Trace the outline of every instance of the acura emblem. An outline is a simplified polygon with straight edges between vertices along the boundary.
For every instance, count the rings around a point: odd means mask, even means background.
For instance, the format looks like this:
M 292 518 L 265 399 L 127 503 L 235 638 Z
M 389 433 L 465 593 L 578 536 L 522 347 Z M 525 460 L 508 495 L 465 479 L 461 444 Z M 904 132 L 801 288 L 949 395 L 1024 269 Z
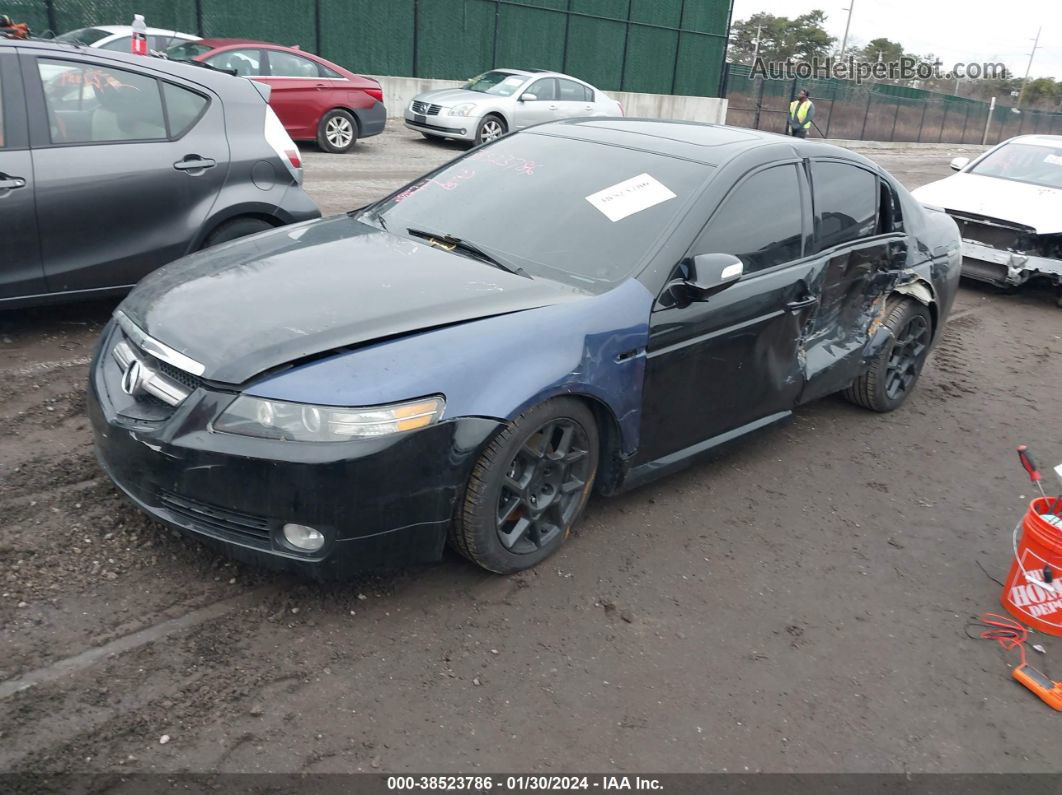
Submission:
M 141 391 L 143 383 L 143 377 L 142 366 L 139 360 L 134 358 L 125 370 L 122 377 L 121 384 L 122 391 L 131 396 L 135 396 Z

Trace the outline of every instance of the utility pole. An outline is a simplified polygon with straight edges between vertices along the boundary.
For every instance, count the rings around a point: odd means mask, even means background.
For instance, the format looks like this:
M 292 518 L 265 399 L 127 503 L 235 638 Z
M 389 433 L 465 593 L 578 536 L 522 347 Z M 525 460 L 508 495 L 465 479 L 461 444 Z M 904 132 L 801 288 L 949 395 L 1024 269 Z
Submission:
M 842 45 L 840 53 L 839 60 L 843 61 L 851 21 L 852 13 L 854 6 L 854 0 L 850 0 L 850 6 L 847 8 L 842 8 L 842 10 L 848 10 L 848 15 L 845 30 L 842 41 Z
M 1035 53 L 1038 47 L 1038 42 L 1042 29 L 1041 25 L 1036 35 L 1032 49 L 1029 55 L 1029 59 L 1021 90 L 1018 97 L 1017 106 L 1020 109 L 1025 90 L 1028 84 L 1031 67 Z
M 754 44 L 753 63 L 754 65 L 758 57 L 758 53 L 760 45 L 760 41 L 762 25 L 758 25 L 757 28 L 756 38 Z

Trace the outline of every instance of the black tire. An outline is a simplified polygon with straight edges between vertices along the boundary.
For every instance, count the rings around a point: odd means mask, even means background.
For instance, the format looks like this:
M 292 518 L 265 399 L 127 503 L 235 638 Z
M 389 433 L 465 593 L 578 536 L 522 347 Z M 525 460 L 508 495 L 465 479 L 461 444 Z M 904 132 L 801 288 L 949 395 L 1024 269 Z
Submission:
M 530 409 L 497 435 L 474 467 L 450 532 L 451 545 L 462 555 L 487 570 L 503 575 L 533 567 L 557 550 L 584 509 L 593 487 L 599 461 L 599 437 L 594 415 L 587 406 L 575 398 L 557 398 Z
M 933 331 L 932 317 L 928 307 L 913 299 L 899 299 L 891 302 L 886 308 L 886 317 L 882 324 L 892 331 L 892 336 L 883 346 L 866 372 L 853 381 L 842 394 L 852 403 L 877 412 L 889 412 L 901 406 L 915 387 L 928 353 Z
M 269 222 L 258 218 L 247 217 L 245 218 L 237 218 L 223 223 L 209 234 L 203 245 L 203 249 L 263 231 L 274 228 Z
M 427 133 L 421 132 L 420 134 L 427 140 L 434 140 L 437 136 L 432 135 Z
M 495 114 L 488 114 L 478 124 L 474 142 L 475 147 L 497 139 L 508 132 L 505 120 Z
M 320 149 L 328 153 L 339 154 L 344 154 L 352 150 L 358 139 L 358 125 L 353 115 L 346 110 L 334 109 L 324 114 L 319 122 L 317 132 L 317 142 Z

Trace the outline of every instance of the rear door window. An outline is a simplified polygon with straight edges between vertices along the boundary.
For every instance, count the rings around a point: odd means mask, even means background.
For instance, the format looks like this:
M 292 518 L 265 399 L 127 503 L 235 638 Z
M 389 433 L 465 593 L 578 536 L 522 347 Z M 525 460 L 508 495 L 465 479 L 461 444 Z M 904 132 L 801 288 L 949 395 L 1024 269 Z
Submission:
M 878 226 L 878 201 L 880 193 L 878 177 L 868 170 L 846 163 L 827 161 L 812 161 L 811 168 L 815 217 L 815 234 L 819 251 L 874 235 Z
M 168 83 L 163 83 L 163 91 L 169 123 L 171 137 L 178 138 L 184 135 L 195 123 L 200 117 L 208 102 L 207 98 L 193 91 Z
M 99 49 L 117 52 L 131 52 L 131 47 L 132 43 L 131 36 L 126 35 L 108 42 L 100 46 Z
M 43 59 L 38 59 L 38 68 L 43 88 L 52 144 L 71 144 L 164 139 L 168 137 L 158 82 L 153 78 L 131 71 L 69 61 Z
M 269 66 L 269 75 L 273 77 L 295 77 L 312 79 L 321 76 L 318 66 L 315 62 L 303 57 L 280 51 L 270 50 L 268 54 Z
M 746 274 L 770 268 L 802 257 L 803 218 L 800 186 L 796 164 L 787 164 L 772 167 L 753 175 L 740 184 L 725 198 L 692 250 L 692 254 L 725 253 L 740 257 Z
M 562 101 L 585 102 L 591 101 L 590 97 L 590 93 L 586 87 L 579 83 L 573 81 L 557 78 L 558 92 L 558 99 Z

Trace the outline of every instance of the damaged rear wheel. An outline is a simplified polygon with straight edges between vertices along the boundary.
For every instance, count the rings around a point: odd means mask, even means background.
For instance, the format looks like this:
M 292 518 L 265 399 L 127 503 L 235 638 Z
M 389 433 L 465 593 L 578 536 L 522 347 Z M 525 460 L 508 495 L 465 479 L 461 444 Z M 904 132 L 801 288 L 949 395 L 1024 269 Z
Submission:
M 882 347 L 867 370 L 850 384 L 843 394 L 849 401 L 874 411 L 887 412 L 898 408 L 907 398 L 915 386 L 928 352 L 932 336 L 932 317 L 928 308 L 915 300 L 901 299 L 887 307 L 883 325 L 892 332 L 891 337 Z

